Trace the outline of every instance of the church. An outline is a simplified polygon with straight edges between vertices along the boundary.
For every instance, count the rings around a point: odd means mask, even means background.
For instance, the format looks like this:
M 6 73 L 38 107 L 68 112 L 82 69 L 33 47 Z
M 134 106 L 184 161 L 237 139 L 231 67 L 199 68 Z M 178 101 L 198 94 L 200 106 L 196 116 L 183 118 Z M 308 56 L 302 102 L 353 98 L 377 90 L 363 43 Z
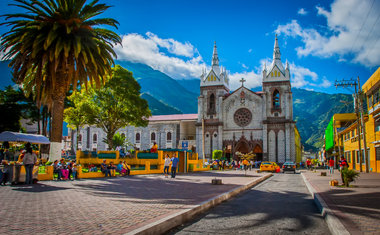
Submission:
M 230 91 L 228 73 L 220 66 L 216 44 L 214 48 L 212 58 L 212 66 L 209 72 L 203 71 L 200 80 L 200 95 L 198 99 L 198 114 L 160 115 L 150 117 L 148 127 L 138 127 L 128 126 L 117 131 L 126 136 L 136 149 L 149 149 L 155 141 L 160 148 L 178 148 L 190 146 L 201 156 L 211 158 L 213 150 L 225 150 L 228 158 L 236 158 L 236 152 L 246 153 L 251 152 L 256 154 L 258 160 L 271 161 L 282 163 L 286 161 L 296 161 L 296 127 L 293 118 L 293 104 L 290 79 L 289 64 L 284 67 L 281 61 L 281 54 L 276 35 L 274 45 L 272 65 L 262 71 L 262 91 L 254 92 L 244 86 L 244 77 L 240 80 L 241 86 L 234 91 Z M 80 150 L 105 150 L 108 146 L 100 140 L 106 136 L 101 129 L 89 126 L 81 130 L 78 141 Z M 73 133 L 72 144 L 75 149 L 76 139 Z

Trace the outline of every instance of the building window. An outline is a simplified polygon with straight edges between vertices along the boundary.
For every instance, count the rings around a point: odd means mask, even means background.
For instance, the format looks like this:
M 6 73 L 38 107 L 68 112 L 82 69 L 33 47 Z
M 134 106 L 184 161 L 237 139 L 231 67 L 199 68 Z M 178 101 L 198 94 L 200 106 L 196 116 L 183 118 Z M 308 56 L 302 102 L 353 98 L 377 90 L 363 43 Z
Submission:
M 360 159 L 359 150 L 356 150 L 356 162 L 358 165 L 360 161 L 359 157 Z
M 152 132 L 151 135 L 151 142 L 155 142 L 156 140 L 156 136 L 155 132 Z
M 244 108 L 241 108 L 237 110 L 234 115 L 234 120 L 237 125 L 241 127 L 244 127 L 251 123 L 252 119 L 252 114 L 248 109 Z
M 377 104 L 379 101 L 379 92 L 375 92 L 373 95 L 373 105 Z
M 278 90 L 276 89 L 273 94 L 273 108 L 275 109 L 279 109 L 280 107 L 280 94 Z
M 211 94 L 209 98 L 209 102 L 208 113 L 211 114 L 215 113 L 215 95 L 213 94 Z
M 380 161 L 380 147 L 376 147 L 375 149 L 376 161 Z
M 136 143 L 140 143 L 140 133 L 136 133 L 135 140 Z
M 347 152 L 347 157 L 348 163 L 351 163 L 351 153 L 349 152 Z
M 375 131 L 376 132 L 380 131 L 380 119 L 375 119 L 374 125 Z
M 82 141 L 82 134 L 79 134 L 78 138 L 78 142 L 81 143 Z
M 373 105 L 373 95 L 371 94 L 367 97 L 368 101 L 368 106 L 370 109 Z
M 97 134 L 94 134 L 93 137 L 93 142 L 94 144 L 97 143 Z
M 172 136 L 171 132 L 168 132 L 167 135 L 167 142 L 172 142 Z

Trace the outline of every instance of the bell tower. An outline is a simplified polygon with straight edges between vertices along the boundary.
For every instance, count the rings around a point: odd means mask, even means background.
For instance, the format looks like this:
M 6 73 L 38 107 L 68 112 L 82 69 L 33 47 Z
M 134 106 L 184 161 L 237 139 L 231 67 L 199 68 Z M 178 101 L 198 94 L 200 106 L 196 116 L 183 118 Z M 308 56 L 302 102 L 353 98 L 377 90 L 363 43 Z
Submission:
M 273 52 L 273 60 L 271 65 L 267 71 L 266 66 L 263 71 L 263 89 L 265 102 L 265 117 L 263 122 L 264 128 L 264 137 L 266 137 L 266 146 L 264 143 L 264 150 L 267 154 L 263 159 L 277 162 L 294 161 L 295 159 L 294 131 L 295 123 L 293 120 L 293 104 L 290 79 L 289 65 L 287 61 L 285 70 L 281 60 L 281 54 L 276 34 Z
M 222 148 L 223 113 L 222 111 L 223 97 L 229 93 L 229 80 L 227 71 L 219 65 L 219 61 L 216 43 L 214 41 L 211 69 L 210 71 L 203 70 L 200 79 L 200 95 L 198 98 L 198 107 L 197 144 L 198 152 L 202 154 L 202 141 L 204 141 L 204 150 L 206 157 L 211 157 L 212 152 L 213 150 Z

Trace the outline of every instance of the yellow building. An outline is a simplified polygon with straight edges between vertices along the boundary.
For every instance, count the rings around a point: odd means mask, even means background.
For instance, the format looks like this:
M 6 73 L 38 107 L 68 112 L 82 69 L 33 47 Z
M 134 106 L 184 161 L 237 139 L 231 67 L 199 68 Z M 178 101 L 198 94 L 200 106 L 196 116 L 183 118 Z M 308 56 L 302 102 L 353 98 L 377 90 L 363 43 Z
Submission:
M 343 156 L 343 147 L 344 142 L 343 142 L 341 137 L 338 134 L 341 130 L 346 128 L 352 124 L 356 119 L 356 114 L 354 113 L 342 113 L 340 114 L 334 114 L 329 123 L 325 131 L 325 146 L 326 156 L 323 157 L 325 158 L 329 158 L 333 157 L 335 161 L 339 160 L 340 156 Z M 325 160 L 327 159 L 323 159 L 321 160 Z
M 366 123 L 367 147 L 369 147 L 369 158 L 370 156 L 369 167 L 370 171 L 380 173 L 380 66 L 371 77 L 367 81 L 362 87 L 362 89 L 365 94 L 367 99 L 368 115 L 368 122 Z
M 352 123 L 346 128 L 338 132 L 339 139 L 342 141 L 343 145 L 343 152 L 344 156 L 347 160 L 350 169 L 360 170 L 359 147 L 359 138 L 357 128 L 357 122 L 355 121 Z M 361 130 L 360 136 L 360 140 L 362 153 L 362 170 L 365 171 L 365 167 L 364 148 L 363 134 Z M 368 134 L 368 119 L 367 115 L 364 119 L 365 124 L 366 122 L 366 127 L 367 133 Z M 368 143 L 367 145 L 367 153 L 369 152 Z M 367 139 L 368 139 L 368 135 L 367 134 Z
M 295 127 L 295 148 L 296 156 L 295 161 L 296 163 L 300 163 L 302 160 L 302 148 L 301 137 L 300 135 L 297 127 Z

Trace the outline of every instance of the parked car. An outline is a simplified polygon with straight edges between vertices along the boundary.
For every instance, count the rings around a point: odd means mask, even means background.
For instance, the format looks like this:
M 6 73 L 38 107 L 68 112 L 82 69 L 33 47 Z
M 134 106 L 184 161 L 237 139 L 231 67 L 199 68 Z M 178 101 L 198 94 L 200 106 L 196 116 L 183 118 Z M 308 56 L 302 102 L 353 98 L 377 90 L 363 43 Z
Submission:
M 282 167 L 283 173 L 285 173 L 287 171 L 293 172 L 295 175 L 296 171 L 296 164 L 293 162 L 285 162 Z
M 275 162 L 271 162 L 266 161 L 262 162 L 260 166 L 260 170 L 261 172 L 264 171 L 276 172 L 276 173 L 280 172 L 280 168 Z

